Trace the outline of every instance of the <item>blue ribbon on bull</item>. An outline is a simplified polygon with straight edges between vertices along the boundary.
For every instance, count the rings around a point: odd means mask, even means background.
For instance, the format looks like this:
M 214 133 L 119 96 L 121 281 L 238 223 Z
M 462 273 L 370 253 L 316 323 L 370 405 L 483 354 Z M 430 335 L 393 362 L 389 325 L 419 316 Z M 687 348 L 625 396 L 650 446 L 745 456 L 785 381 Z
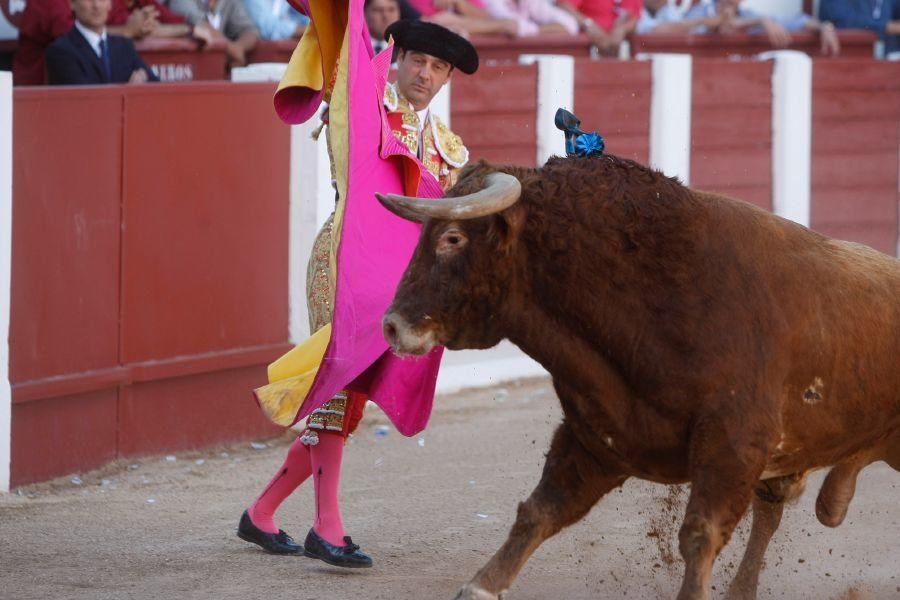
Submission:
M 605 145 L 603 138 L 596 132 L 589 133 L 580 129 L 580 120 L 572 113 L 560 107 L 555 114 L 555 124 L 557 128 L 564 132 L 566 152 L 567 156 L 589 157 L 602 155 Z
M 578 156 L 593 156 L 602 154 L 605 147 L 604 139 L 595 132 L 582 134 L 578 136 L 575 141 L 575 154 Z

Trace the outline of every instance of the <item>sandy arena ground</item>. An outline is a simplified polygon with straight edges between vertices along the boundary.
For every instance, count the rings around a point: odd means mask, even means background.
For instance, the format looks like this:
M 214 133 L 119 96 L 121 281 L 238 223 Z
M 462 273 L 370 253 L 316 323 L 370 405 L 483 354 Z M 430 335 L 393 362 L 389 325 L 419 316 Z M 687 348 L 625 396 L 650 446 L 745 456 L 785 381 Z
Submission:
M 517 506 L 537 482 L 550 435 L 561 416 L 549 381 L 537 380 L 438 399 L 429 430 L 411 440 L 383 427 L 387 419 L 373 408 L 346 450 L 342 495 L 346 528 L 377 563 L 370 571 L 343 571 L 306 558 L 271 556 L 234 537 L 239 515 L 281 463 L 287 439 L 116 464 L 101 470 L 30 487 L 0 498 L 0 599 L 271 599 L 450 599 L 504 540 Z M 528 562 L 508 596 L 512 600 L 675 597 L 682 569 L 674 541 L 686 491 L 632 481 L 605 499 L 581 522 L 544 544 Z M 813 477 L 799 505 L 789 509 L 769 551 L 760 589 L 760 598 L 817 599 L 900 598 L 900 475 L 881 462 L 864 471 L 846 523 L 834 531 L 817 523 L 812 507 L 822 474 Z M 280 510 L 280 525 L 302 541 L 313 517 L 311 485 L 304 485 Z M 721 597 L 737 563 L 749 527 L 746 521 L 716 564 L 715 597 Z

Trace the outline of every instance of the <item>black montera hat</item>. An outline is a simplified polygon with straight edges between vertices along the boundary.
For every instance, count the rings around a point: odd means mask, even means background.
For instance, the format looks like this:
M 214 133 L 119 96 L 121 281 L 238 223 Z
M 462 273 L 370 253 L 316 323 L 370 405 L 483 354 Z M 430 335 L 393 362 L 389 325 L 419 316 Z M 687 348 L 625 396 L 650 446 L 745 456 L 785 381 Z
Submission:
M 471 43 L 459 35 L 437 24 L 418 20 L 400 20 L 390 25 L 385 32 L 385 40 L 393 36 L 396 46 L 405 50 L 418 51 L 445 60 L 464 73 L 473 74 L 478 68 L 478 55 Z

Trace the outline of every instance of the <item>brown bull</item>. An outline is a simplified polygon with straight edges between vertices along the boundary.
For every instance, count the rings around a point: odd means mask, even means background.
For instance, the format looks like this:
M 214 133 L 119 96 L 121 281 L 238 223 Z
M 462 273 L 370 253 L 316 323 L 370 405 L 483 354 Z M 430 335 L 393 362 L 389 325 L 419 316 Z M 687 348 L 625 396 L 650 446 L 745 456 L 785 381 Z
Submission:
M 632 476 L 665 484 L 691 482 L 691 493 L 679 537 L 685 572 L 679 599 L 710 598 L 711 566 L 752 501 L 754 516 L 749 546 L 728 595 L 733 598 L 754 598 L 765 548 L 781 519 L 784 503 L 800 494 L 808 471 L 831 466 L 815 506 L 820 522 L 836 527 L 845 517 L 859 470 L 878 459 L 900 468 L 900 261 L 862 246 L 830 239 L 745 203 L 691 189 L 635 162 L 607 156 L 583 159 L 552 159 L 540 170 L 478 164 L 465 171 L 447 199 L 436 201 L 394 196 L 378 197 L 395 214 L 424 223 L 420 241 L 383 324 L 386 337 L 398 353 L 421 354 L 440 344 L 452 349 L 491 347 L 507 337 L 550 371 L 565 416 L 553 439 L 540 483 L 519 509 L 507 541 L 457 596 L 467 600 L 495 599 L 508 588 L 532 552 L 546 539 L 582 518 L 600 498 Z

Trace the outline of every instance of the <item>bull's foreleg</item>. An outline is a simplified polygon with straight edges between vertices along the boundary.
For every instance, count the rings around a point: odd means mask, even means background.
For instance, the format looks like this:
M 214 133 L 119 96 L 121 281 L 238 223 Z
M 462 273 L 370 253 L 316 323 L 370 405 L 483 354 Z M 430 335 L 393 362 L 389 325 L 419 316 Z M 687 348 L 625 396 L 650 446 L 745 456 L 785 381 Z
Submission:
M 680 551 L 685 562 L 685 574 L 677 600 L 708 600 L 711 596 L 711 572 L 714 561 L 730 537 L 738 522 L 746 511 L 765 463 L 766 448 L 769 444 L 764 434 L 750 440 L 746 432 L 729 432 L 726 426 L 714 418 L 707 422 L 699 422 L 691 437 L 691 492 L 683 525 L 679 533 Z
M 761 482 L 756 489 L 756 496 L 753 500 L 753 521 L 749 540 L 741 564 L 728 592 L 728 600 L 754 600 L 757 596 L 758 581 L 767 547 L 772 537 L 780 524 L 786 502 L 794 500 L 802 494 L 805 483 L 805 474 L 782 477 Z
M 900 472 L 900 434 L 896 434 L 888 443 L 884 459 L 887 464 L 896 470 Z
M 624 475 L 605 473 L 601 466 L 577 441 L 564 422 L 556 431 L 545 464 L 541 480 L 528 499 L 519 505 L 516 520 L 506 541 L 490 560 L 458 594 L 456 600 L 497 600 L 510 586 L 523 565 L 540 544 L 563 528 L 580 520 L 602 496 L 625 481 Z

